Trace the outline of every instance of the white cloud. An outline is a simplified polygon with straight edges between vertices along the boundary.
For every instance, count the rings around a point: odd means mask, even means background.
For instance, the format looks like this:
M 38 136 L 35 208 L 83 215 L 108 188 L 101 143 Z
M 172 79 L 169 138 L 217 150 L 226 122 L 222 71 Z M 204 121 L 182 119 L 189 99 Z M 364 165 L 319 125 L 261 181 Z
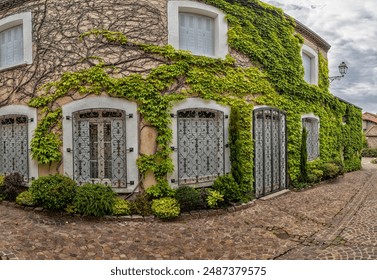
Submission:
M 330 75 L 339 75 L 337 68 L 340 62 L 345 61 L 349 67 L 349 73 L 340 81 L 334 81 L 331 85 L 331 90 L 333 94 L 356 104 L 366 110 L 377 111 L 377 12 L 377 0 L 371 0 L 358 1 L 350 0 L 318 0 L 314 1 L 310 0 L 265 0 L 265 2 L 283 9 L 287 13 L 301 22 L 306 25 L 329 43 L 332 47 L 328 53 Z

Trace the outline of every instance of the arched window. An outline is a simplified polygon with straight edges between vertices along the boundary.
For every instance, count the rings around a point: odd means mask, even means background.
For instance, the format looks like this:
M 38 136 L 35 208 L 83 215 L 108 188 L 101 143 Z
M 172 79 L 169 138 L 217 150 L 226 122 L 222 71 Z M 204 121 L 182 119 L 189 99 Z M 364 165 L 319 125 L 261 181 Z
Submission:
M 133 190 L 138 182 L 138 173 L 136 163 L 138 152 L 137 108 L 136 104 L 131 102 L 114 98 L 104 97 L 95 97 L 91 98 L 86 98 L 63 106 L 63 113 L 65 117 L 63 125 L 64 172 L 80 184 L 87 182 L 96 183 L 96 182 L 110 185 L 116 192 L 128 192 Z
M 36 178 L 38 175 L 38 167 L 36 162 L 32 160 L 29 154 L 29 150 L 31 138 L 36 125 L 35 121 L 36 117 L 36 109 L 21 105 L 12 105 L 0 108 L 0 174 L 4 175 L 12 173 L 18 173 L 23 176 L 24 180 L 28 182 L 30 178 Z
M 319 118 L 314 116 L 315 115 L 311 115 L 309 116 L 303 116 L 302 119 L 302 125 L 305 129 L 306 127 L 307 134 L 307 138 L 306 143 L 307 147 L 308 161 L 316 160 L 319 156 Z
M 24 64 L 32 64 L 32 37 L 31 16 L 31 12 L 26 12 L 6 17 L 6 18 L 0 19 L 0 70 Z
M 229 154 L 229 150 L 227 146 L 229 121 L 228 117 L 230 112 L 229 108 L 219 105 L 212 101 L 204 101 L 198 98 L 189 98 L 173 108 L 174 121 L 172 126 L 173 130 L 173 140 L 174 146 L 173 161 L 175 165 L 175 169 L 171 177 L 171 181 L 173 186 L 189 185 L 200 186 L 210 185 L 217 177 L 230 171 Z
M 173 0 L 168 2 L 168 43 L 177 49 L 188 50 L 197 55 L 204 55 L 219 58 L 224 58 L 228 54 L 227 35 L 228 28 L 224 13 L 220 10 L 212 6 L 193 1 L 177 1 Z

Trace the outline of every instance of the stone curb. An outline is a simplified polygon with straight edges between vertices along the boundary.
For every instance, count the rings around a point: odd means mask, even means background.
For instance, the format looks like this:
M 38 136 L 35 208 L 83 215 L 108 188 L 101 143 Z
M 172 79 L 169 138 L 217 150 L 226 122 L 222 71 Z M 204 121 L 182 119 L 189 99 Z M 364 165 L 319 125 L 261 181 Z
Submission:
M 179 221 L 195 219 L 206 218 L 214 216 L 218 216 L 226 214 L 244 210 L 251 207 L 255 204 L 256 200 L 255 198 L 247 203 L 245 203 L 238 205 L 232 205 L 227 208 L 213 209 L 205 209 L 196 211 L 186 212 L 181 213 L 177 218 L 170 220 L 173 221 Z M 132 215 L 126 216 L 112 216 L 108 215 L 100 218 L 109 221 L 114 221 L 149 222 L 169 222 L 169 220 L 165 221 L 151 215 L 151 216 Z M 42 212 L 47 212 L 49 211 L 41 207 L 35 207 L 23 206 L 19 205 L 14 202 L 5 201 L 1 201 L 0 204 L 8 207 L 12 207 L 21 209 L 25 211 Z M 62 216 L 77 217 L 86 217 L 78 214 L 72 214 L 64 212 L 59 212 Z

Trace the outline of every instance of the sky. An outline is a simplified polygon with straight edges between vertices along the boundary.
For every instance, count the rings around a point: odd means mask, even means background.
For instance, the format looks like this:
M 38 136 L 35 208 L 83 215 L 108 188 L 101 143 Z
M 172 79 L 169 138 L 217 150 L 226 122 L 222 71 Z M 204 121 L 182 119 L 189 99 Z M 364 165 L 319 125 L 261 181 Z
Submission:
M 293 17 L 311 29 L 331 45 L 331 48 L 328 54 L 330 76 L 339 76 L 338 66 L 343 60 L 349 68 L 347 74 L 340 81 L 336 80 L 331 83 L 330 91 L 336 96 L 341 98 L 360 107 L 365 111 L 377 113 L 377 0 L 364 0 L 360 1 L 350 0 L 262 0 L 264 2 L 283 9 L 285 13 Z

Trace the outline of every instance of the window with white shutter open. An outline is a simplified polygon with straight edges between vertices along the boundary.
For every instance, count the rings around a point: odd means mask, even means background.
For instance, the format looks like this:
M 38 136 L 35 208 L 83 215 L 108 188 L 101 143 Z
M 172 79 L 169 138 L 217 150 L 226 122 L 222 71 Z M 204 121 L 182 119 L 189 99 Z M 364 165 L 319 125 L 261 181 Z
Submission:
M 195 54 L 214 56 L 214 19 L 206 16 L 189 13 L 184 13 L 180 12 L 179 15 L 179 48 L 184 50 L 188 50 Z
M 20 64 L 24 61 L 23 38 L 23 29 L 22 25 L 19 25 L 0 32 L 0 68 L 4 68 Z

